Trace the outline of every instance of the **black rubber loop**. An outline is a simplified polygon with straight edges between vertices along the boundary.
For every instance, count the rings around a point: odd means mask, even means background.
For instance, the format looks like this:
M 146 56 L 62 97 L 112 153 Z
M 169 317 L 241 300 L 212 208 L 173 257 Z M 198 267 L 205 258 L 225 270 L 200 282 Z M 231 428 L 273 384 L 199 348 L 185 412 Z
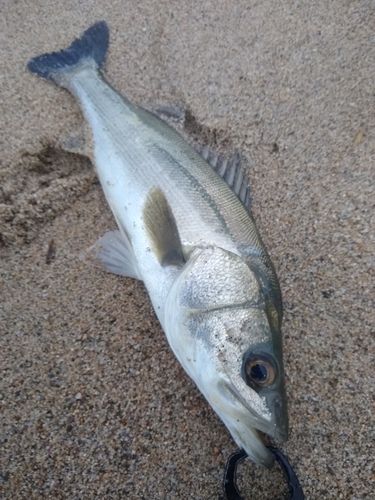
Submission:
M 223 489 L 226 500 L 243 500 L 243 499 L 236 485 L 236 473 L 238 464 L 248 456 L 242 448 L 240 450 L 230 455 L 227 461 L 223 481 Z M 269 446 L 268 449 L 273 453 L 283 472 L 285 479 L 286 477 L 290 495 L 290 500 L 304 500 L 305 497 L 297 477 L 284 454 L 275 447 Z
M 244 500 L 240 494 L 236 484 L 236 472 L 238 464 L 247 457 L 246 452 L 242 449 L 230 455 L 227 461 L 224 475 L 223 486 L 224 493 L 227 500 Z
M 304 500 L 305 497 L 298 479 L 293 469 L 289 463 L 287 459 L 283 453 L 275 447 L 269 446 L 268 448 L 274 455 L 282 470 L 287 481 L 288 486 L 291 500 Z

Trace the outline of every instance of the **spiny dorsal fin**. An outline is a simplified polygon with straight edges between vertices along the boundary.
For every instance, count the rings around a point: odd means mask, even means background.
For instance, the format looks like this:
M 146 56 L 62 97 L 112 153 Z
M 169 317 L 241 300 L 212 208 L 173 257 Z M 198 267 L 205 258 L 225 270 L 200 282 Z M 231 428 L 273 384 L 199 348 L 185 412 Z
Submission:
M 251 210 L 250 189 L 250 183 L 245 165 L 245 158 L 241 154 L 237 152 L 231 157 L 218 154 L 207 146 L 203 146 L 191 137 L 187 139 L 190 144 L 226 183 L 238 197 L 247 210 Z M 182 108 L 175 106 L 158 106 L 153 108 L 152 111 L 174 128 L 178 129 L 176 122 L 182 123 L 186 122 L 187 117 L 190 113 Z
M 200 155 L 205 159 L 213 169 L 227 184 L 237 196 L 247 210 L 250 210 L 250 184 L 244 163 L 244 159 L 242 155 L 237 152 L 230 158 L 217 154 L 206 146 L 202 146 L 198 144 L 194 147 Z
M 162 266 L 173 265 L 181 265 L 185 263 L 177 227 L 172 211 L 164 194 L 160 188 L 154 188 L 149 191 L 143 210 L 143 219 L 145 228 L 156 256 Z

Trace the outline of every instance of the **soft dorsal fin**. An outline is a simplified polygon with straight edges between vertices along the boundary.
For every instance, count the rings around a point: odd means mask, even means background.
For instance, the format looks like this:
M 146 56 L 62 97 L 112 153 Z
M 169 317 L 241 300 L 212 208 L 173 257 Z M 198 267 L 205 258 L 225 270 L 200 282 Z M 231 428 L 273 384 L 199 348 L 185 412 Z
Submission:
M 150 190 L 143 208 L 143 219 L 146 231 L 154 252 L 162 266 L 173 265 L 183 265 L 185 262 L 177 227 L 172 211 L 164 194 L 160 188 L 154 188 Z

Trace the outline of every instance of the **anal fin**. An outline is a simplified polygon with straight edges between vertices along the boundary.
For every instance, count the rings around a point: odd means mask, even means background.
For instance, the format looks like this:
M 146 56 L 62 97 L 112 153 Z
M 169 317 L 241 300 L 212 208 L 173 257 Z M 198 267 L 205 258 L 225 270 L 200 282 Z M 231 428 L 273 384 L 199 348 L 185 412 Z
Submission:
M 83 155 L 89 157 L 92 161 L 94 160 L 93 156 L 94 146 L 92 132 L 91 128 L 87 122 L 84 122 L 78 130 L 74 133 L 72 133 L 67 136 L 59 141 L 60 145 L 62 149 L 70 153 Z

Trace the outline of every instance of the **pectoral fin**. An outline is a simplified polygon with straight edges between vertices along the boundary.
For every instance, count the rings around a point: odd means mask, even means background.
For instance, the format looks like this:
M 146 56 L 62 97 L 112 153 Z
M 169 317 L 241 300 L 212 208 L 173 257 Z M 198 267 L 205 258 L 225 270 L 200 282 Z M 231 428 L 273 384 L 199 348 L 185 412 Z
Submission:
M 171 209 L 163 192 L 160 188 L 153 188 L 149 193 L 143 209 L 143 219 L 146 231 L 150 241 L 151 246 L 158 260 L 162 266 L 175 265 L 183 265 L 185 262 L 177 227 L 176 222 Z

